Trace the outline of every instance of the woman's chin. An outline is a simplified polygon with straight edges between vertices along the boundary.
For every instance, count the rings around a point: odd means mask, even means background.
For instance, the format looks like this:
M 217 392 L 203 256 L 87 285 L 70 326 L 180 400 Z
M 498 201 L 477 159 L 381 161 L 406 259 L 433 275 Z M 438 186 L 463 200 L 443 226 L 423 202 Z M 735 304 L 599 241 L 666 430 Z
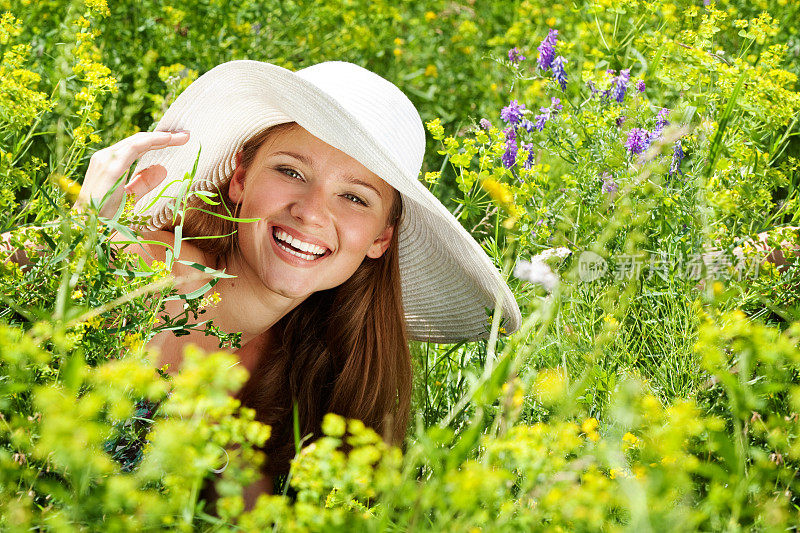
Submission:
M 273 292 L 287 299 L 294 300 L 302 300 L 306 298 L 315 291 L 311 291 L 305 290 L 299 287 L 293 287 L 280 286 L 272 288 Z
M 267 279 L 265 279 L 265 285 L 270 291 L 285 298 L 293 300 L 302 300 L 321 289 L 309 286 L 308 280 Z

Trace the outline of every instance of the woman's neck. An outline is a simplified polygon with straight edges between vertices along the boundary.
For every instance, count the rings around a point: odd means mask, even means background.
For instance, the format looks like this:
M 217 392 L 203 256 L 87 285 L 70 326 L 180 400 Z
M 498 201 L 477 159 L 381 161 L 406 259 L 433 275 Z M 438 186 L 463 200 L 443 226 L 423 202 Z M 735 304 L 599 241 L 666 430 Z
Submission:
M 213 308 L 208 310 L 205 318 L 214 321 L 215 325 L 225 332 L 242 332 L 241 344 L 244 346 L 259 337 L 302 301 L 285 297 L 268 289 L 252 270 L 239 260 L 239 255 L 234 252 L 223 258 L 219 258 L 215 268 L 235 277 L 220 279 L 212 290 L 219 294 L 220 302 Z

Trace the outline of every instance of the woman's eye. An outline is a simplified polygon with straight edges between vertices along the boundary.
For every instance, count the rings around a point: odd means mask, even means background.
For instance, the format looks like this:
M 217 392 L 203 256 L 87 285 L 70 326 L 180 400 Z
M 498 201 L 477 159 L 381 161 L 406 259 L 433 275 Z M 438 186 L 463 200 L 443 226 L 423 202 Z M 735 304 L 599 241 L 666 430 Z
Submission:
M 286 175 L 296 179 L 303 180 L 303 176 L 297 171 L 294 169 L 287 167 L 282 167 L 278 169 L 278 170 Z
M 349 193 L 345 193 L 347 194 L 343 194 L 343 197 L 353 202 L 361 205 L 366 206 L 368 205 L 364 200 L 357 196 Z

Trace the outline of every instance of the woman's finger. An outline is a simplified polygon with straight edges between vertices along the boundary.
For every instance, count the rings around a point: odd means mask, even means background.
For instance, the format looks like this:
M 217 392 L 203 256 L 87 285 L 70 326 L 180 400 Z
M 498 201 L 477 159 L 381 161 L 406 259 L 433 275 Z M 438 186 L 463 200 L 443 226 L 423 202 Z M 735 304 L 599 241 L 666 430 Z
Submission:
M 185 144 L 189 138 L 189 132 L 140 132 L 127 138 L 112 146 L 112 151 L 121 156 L 121 164 L 127 163 L 126 168 L 148 151 L 163 148 L 170 146 L 177 146 Z
M 153 165 L 136 174 L 124 188 L 126 192 L 135 196 L 140 197 L 146 194 L 157 186 L 166 178 L 167 174 L 166 168 L 161 165 Z
M 103 179 L 116 179 L 127 171 L 131 165 L 145 153 L 150 150 L 185 144 L 190 136 L 187 132 L 139 132 L 109 147 L 94 153 L 91 159 L 87 176 L 99 176 Z

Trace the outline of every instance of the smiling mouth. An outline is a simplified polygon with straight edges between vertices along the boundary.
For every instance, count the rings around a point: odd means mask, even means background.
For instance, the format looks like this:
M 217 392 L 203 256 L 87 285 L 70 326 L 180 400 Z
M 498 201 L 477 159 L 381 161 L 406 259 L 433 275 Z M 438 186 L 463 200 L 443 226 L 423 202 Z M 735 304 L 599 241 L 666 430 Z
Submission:
M 277 227 L 273 227 L 272 234 L 277 246 L 288 253 L 307 261 L 313 261 L 322 257 L 328 253 L 329 249 L 310 243 L 304 242 L 299 239 L 293 237 L 286 232 Z

